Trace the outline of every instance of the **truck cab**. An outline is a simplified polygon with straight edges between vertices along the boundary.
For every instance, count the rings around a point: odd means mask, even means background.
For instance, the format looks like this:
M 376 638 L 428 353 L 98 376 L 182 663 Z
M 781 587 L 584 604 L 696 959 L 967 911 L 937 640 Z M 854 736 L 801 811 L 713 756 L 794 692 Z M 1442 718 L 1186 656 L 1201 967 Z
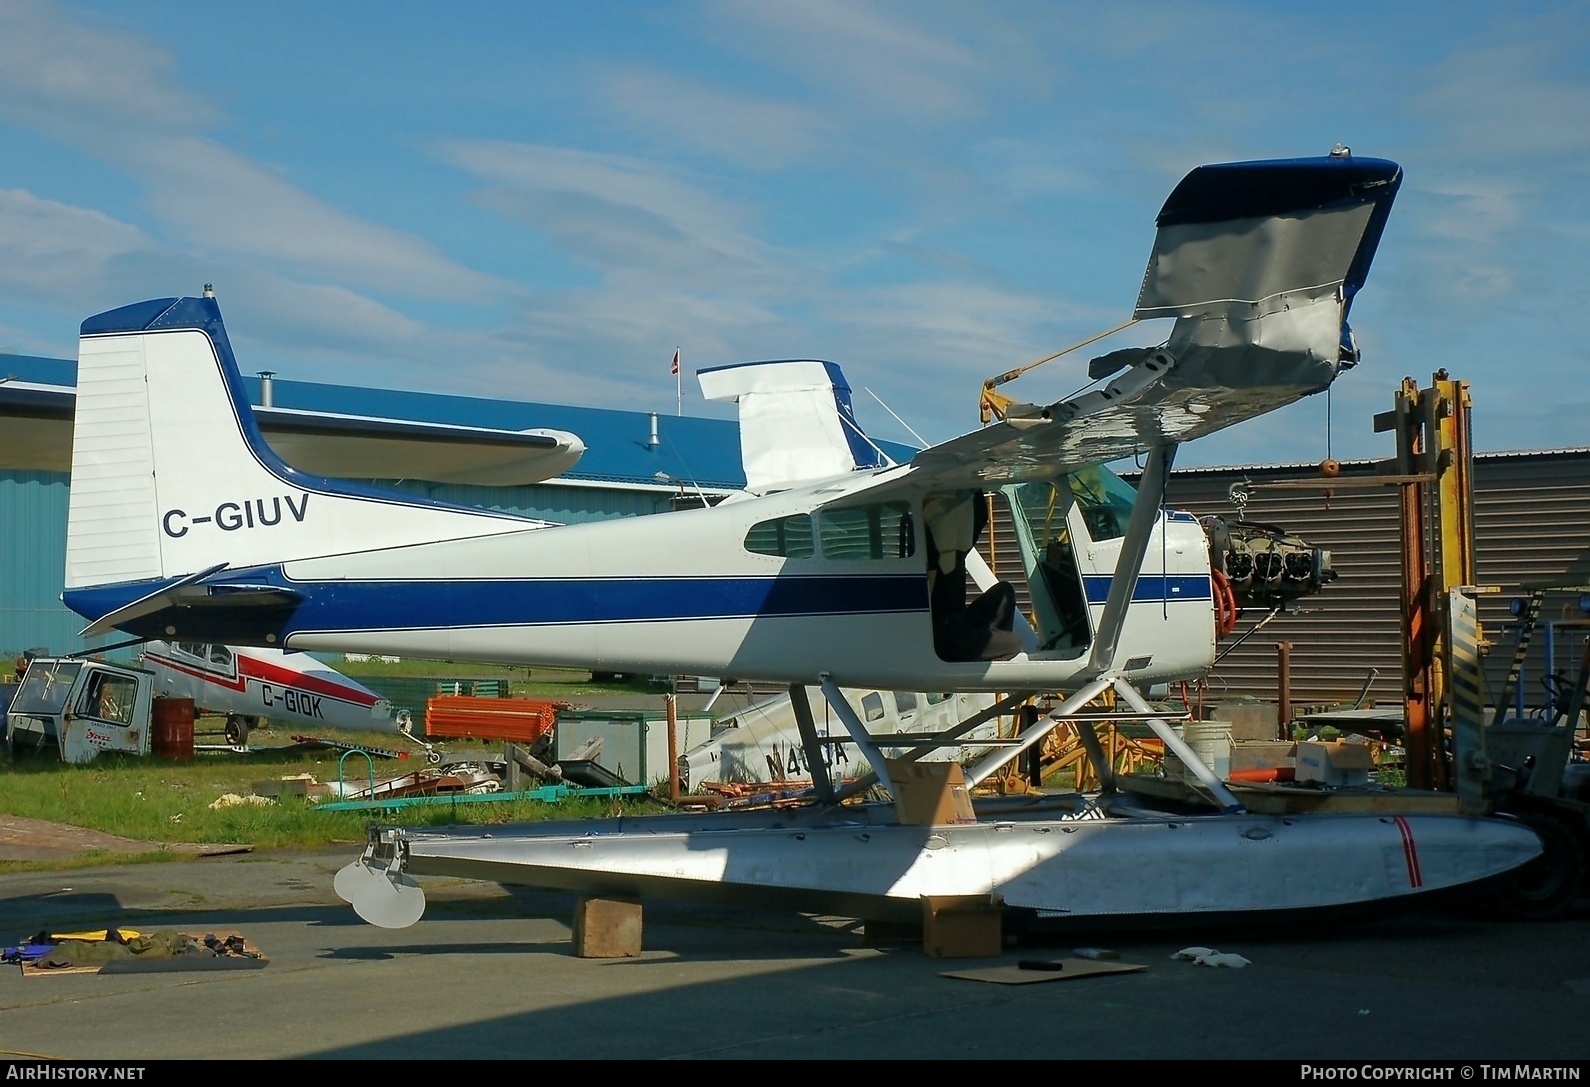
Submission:
M 142 756 L 148 753 L 152 698 L 152 673 L 147 670 L 88 660 L 40 658 L 31 660 L 6 713 L 5 741 L 13 756 L 19 749 L 54 744 L 65 762 L 77 764 L 89 763 L 104 749 Z

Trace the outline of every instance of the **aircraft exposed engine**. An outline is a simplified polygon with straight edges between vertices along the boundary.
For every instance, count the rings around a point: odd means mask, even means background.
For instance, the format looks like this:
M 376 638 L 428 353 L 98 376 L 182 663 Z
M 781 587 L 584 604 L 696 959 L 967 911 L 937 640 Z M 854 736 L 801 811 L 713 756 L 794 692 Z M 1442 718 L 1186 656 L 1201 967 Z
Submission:
M 1249 521 L 1230 521 L 1218 516 L 1207 516 L 1199 519 L 1210 542 L 1211 566 L 1225 577 L 1237 602 L 1274 608 L 1315 593 L 1339 576 L 1332 564 L 1330 551 L 1316 547 L 1276 526 Z

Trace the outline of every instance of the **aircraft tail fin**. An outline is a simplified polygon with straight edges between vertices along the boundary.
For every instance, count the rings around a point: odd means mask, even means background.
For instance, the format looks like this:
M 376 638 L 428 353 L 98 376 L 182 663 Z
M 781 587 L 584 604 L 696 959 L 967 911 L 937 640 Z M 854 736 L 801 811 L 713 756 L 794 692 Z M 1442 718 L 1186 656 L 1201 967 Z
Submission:
M 215 300 L 208 292 L 201 298 L 163 298 L 130 305 L 89 318 L 81 328 L 65 580 L 68 605 L 93 619 L 114 611 L 135 598 L 213 576 L 219 570 L 253 568 L 304 558 L 516 530 L 540 524 L 485 511 L 454 507 L 302 472 L 283 463 L 265 442 L 255 421 Z M 126 586 L 122 591 L 92 594 L 95 603 L 86 607 L 80 590 L 97 586 Z
M 737 364 L 700 370 L 697 375 L 705 399 L 735 401 L 739 407 L 742 459 L 749 491 L 759 494 L 839 476 L 858 469 L 877 467 L 887 463 L 882 451 L 863 432 L 854 418 L 849 387 L 836 364 L 811 360 L 782 360 Z

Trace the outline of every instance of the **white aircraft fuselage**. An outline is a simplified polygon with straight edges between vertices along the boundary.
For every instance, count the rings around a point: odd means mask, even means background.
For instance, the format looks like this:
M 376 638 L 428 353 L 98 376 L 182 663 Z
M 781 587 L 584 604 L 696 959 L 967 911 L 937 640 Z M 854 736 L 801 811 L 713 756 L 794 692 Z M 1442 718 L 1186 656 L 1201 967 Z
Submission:
M 1069 631 L 1038 631 L 1009 660 L 947 659 L 935 649 L 926 502 L 979 495 L 908 465 L 872 468 L 758 497 L 744 495 L 711 507 L 610 522 L 558 525 L 401 496 L 308 475 L 282 463 L 259 435 L 213 298 L 142 303 L 166 308 L 171 328 L 139 327 L 150 316 L 134 306 L 85 322 L 81 346 L 66 602 L 83 615 L 149 637 L 309 650 L 345 651 L 664 674 L 703 674 L 795 683 L 826 673 L 843 685 L 912 690 L 1061 690 L 1098 671 L 1086 652 L 1109 590 L 1132 497 L 1122 483 L 1093 466 L 1020 485 L 1045 491 L 1027 528 L 1033 568 L 1046 547 L 1070 554 L 1053 599 L 1071 601 Z M 1115 657 L 1135 683 L 1202 675 L 1212 660 L 1215 630 L 1208 543 L 1192 515 L 1163 511 L 1152 531 Z M 1086 496 L 1107 486 L 1116 489 L 1116 506 Z

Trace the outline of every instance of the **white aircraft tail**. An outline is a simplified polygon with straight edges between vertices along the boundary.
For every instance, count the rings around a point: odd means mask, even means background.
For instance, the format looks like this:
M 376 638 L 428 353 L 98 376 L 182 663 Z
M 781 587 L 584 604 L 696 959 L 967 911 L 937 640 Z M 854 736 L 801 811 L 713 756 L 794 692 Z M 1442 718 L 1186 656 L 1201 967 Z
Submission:
M 159 583 L 225 567 L 236 570 L 315 556 L 498 533 L 537 526 L 539 522 L 437 503 L 307 474 L 284 464 L 263 440 L 244 390 L 215 299 L 206 297 L 157 299 L 102 313 L 83 322 L 80 341 L 65 584 L 69 592 L 95 586 Z
M 738 404 L 742 460 L 749 492 L 760 494 L 843 475 L 856 469 L 877 467 L 887 463 L 883 454 L 854 421 L 849 387 L 836 364 L 811 360 L 784 360 L 727 365 L 698 371 L 698 379 L 705 399 L 734 401 Z

